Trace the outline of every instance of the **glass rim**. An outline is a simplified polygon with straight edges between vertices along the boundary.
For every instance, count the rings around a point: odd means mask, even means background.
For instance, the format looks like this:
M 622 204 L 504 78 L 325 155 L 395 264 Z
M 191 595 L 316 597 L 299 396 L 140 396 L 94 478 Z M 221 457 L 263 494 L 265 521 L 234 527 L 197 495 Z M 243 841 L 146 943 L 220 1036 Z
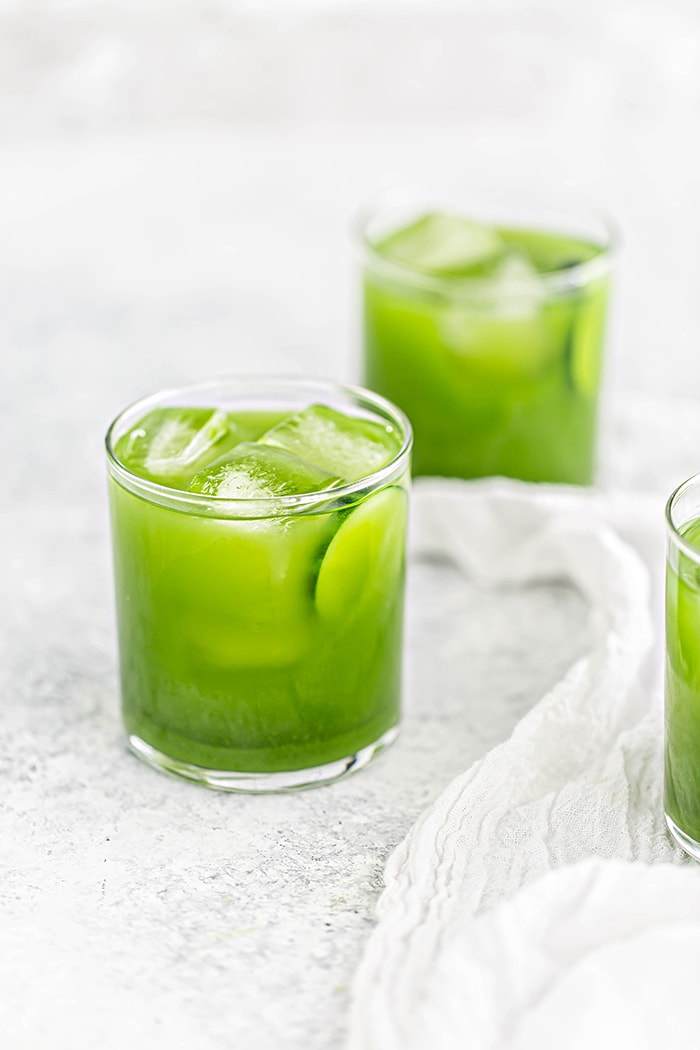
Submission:
M 400 408 L 379 394 L 356 385 L 301 375 L 289 375 L 229 373 L 213 378 L 161 389 L 131 402 L 114 417 L 108 427 L 104 438 L 109 475 L 130 492 L 150 502 L 173 509 L 188 509 L 204 516 L 223 518 L 275 518 L 295 516 L 303 513 L 328 511 L 350 505 L 351 498 L 390 483 L 405 473 L 413 443 L 413 431 L 409 420 Z M 128 416 L 142 410 L 141 414 L 189 394 L 201 396 L 208 391 L 215 392 L 227 387 L 242 392 L 259 389 L 262 399 L 266 386 L 272 391 L 292 391 L 303 388 L 328 396 L 334 392 L 346 397 L 359 406 L 374 409 L 376 414 L 400 428 L 401 446 L 389 462 L 379 469 L 356 480 L 324 491 L 267 497 L 237 498 L 215 496 L 176 489 L 142 477 L 127 467 L 116 455 L 114 436 L 120 424 Z
M 673 491 L 667 501 L 665 509 L 665 519 L 669 534 L 675 545 L 700 566 L 700 544 L 696 545 L 690 543 L 680 531 L 680 527 L 673 521 L 673 512 L 676 502 L 688 491 L 694 487 L 700 488 L 700 473 L 697 473 L 679 484 Z
M 441 200 L 454 204 L 454 212 L 469 215 L 469 198 L 466 194 L 461 205 L 456 194 L 442 193 L 438 190 L 432 194 L 419 188 L 396 185 L 367 199 L 357 210 L 351 225 L 351 232 L 364 257 L 384 274 L 423 290 L 449 294 L 456 298 L 472 298 L 493 288 L 493 279 L 485 276 L 443 275 L 432 274 L 382 256 L 369 234 L 370 225 L 382 215 L 401 205 L 413 204 L 419 207 L 424 204 L 427 212 L 432 200 L 437 204 Z M 546 291 L 553 293 L 571 291 L 611 272 L 619 251 L 621 236 L 618 224 L 610 214 L 600 209 L 583 207 L 577 212 L 572 208 L 552 206 L 543 201 L 529 201 L 525 198 L 509 205 L 504 201 L 492 201 L 491 206 L 511 208 L 515 215 L 526 213 L 528 208 L 538 208 L 552 217 L 556 216 L 561 219 L 581 217 L 596 221 L 604 235 L 604 239 L 592 241 L 601 249 L 597 255 L 576 265 L 537 274 Z M 488 201 L 481 201 L 475 192 L 473 209 L 476 217 Z M 533 230 L 533 226 L 515 224 L 518 229 Z M 533 294 L 531 289 L 523 289 L 522 294 L 528 298 Z M 518 283 L 515 279 L 512 285 L 513 293 L 517 295 Z M 552 226 L 542 226 L 542 231 L 547 233 Z

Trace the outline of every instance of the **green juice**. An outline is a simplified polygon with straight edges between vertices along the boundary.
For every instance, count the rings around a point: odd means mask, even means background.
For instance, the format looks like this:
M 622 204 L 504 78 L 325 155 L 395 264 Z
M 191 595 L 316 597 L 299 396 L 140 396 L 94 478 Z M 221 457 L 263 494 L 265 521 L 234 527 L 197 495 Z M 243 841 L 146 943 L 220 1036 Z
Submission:
M 605 320 L 609 290 L 609 266 L 602 247 L 584 239 L 527 229 L 484 226 L 458 215 L 429 213 L 388 235 L 367 238 L 364 277 L 365 384 L 402 406 L 414 429 L 414 473 L 467 477 L 502 475 L 533 481 L 587 484 L 593 481 Z
M 299 411 L 222 409 L 209 406 L 161 407 L 137 419 L 114 441 L 110 490 L 119 637 L 123 720 L 132 749 L 152 764 L 223 788 L 271 789 L 330 779 L 363 760 L 395 734 L 400 712 L 402 622 L 408 475 L 407 437 L 392 421 L 356 417 L 319 403 Z
M 666 655 L 665 678 L 665 811 L 679 830 L 695 842 L 700 844 L 700 565 L 682 551 L 673 549 L 670 555 L 666 578 Z M 696 519 L 681 528 L 680 533 L 689 544 L 700 549 L 700 519 Z

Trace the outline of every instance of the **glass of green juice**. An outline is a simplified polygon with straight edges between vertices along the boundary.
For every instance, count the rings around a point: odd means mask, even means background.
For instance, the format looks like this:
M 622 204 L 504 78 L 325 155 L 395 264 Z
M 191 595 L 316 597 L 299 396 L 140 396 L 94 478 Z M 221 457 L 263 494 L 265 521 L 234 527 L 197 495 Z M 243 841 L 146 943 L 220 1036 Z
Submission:
M 666 510 L 667 532 L 666 595 L 665 721 L 665 812 L 667 825 L 674 839 L 691 857 L 700 861 L 700 474 L 680 485 L 669 499 Z
M 365 384 L 402 406 L 414 429 L 413 474 L 473 477 L 498 474 L 538 482 L 590 484 L 594 478 L 605 325 L 609 297 L 614 237 L 606 220 L 539 209 L 510 208 L 490 203 L 470 206 L 452 198 L 432 198 L 397 190 L 364 211 L 359 222 L 362 262 Z
M 403 604 L 407 514 L 412 433 L 406 416 L 381 396 L 353 387 L 304 379 L 226 378 L 156 394 L 129 407 L 113 421 L 106 439 L 120 661 L 122 712 L 129 748 L 151 766 L 227 791 L 278 791 L 324 783 L 361 767 L 396 738 L 400 714 Z

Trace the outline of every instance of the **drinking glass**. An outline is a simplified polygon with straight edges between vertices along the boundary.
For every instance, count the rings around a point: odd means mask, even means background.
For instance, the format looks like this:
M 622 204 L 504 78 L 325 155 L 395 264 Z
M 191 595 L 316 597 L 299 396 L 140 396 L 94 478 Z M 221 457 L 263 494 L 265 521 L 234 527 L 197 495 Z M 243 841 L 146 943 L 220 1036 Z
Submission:
M 359 388 L 300 379 L 228 378 L 155 394 L 127 408 L 113 421 L 106 438 L 120 660 L 122 713 L 129 749 L 152 766 L 223 790 L 276 791 L 322 783 L 361 767 L 397 736 L 400 712 L 405 545 L 412 430 L 403 413 L 383 398 Z M 219 409 L 249 428 L 262 419 L 267 426 L 319 403 L 358 421 L 373 421 L 395 436 L 395 452 L 384 466 L 356 480 L 320 491 L 288 493 L 269 497 L 231 498 L 155 482 L 137 474 L 119 458 L 120 438 L 144 438 L 139 421 L 160 409 Z M 297 459 L 301 472 L 317 469 Z
M 402 407 L 414 429 L 413 473 L 464 477 L 503 475 L 531 481 L 589 484 L 594 480 L 605 331 L 615 239 L 610 224 L 603 218 L 539 208 L 512 207 L 490 202 L 475 203 L 396 190 L 365 210 L 359 220 L 364 324 L 364 383 Z
M 666 599 L 665 721 L 665 812 L 667 825 L 674 839 L 693 859 L 700 860 L 700 475 L 696 475 L 679 486 L 669 499 L 666 510 L 667 530 Z

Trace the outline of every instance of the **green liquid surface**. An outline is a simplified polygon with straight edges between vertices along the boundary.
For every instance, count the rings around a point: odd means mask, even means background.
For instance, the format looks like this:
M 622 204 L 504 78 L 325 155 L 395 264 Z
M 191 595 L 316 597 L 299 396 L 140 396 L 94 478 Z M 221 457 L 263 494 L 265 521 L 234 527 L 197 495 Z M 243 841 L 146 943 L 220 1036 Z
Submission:
M 270 773 L 309 769 L 351 756 L 393 728 L 399 720 L 402 622 L 408 479 L 355 493 L 349 501 L 333 500 L 334 489 L 389 462 L 400 449 L 399 437 L 387 425 L 343 416 L 315 405 L 294 417 L 273 413 L 217 413 L 212 409 L 158 409 L 116 441 L 115 457 L 134 474 L 170 488 L 208 496 L 209 512 L 159 505 L 110 478 L 123 716 L 126 731 L 170 758 L 206 769 L 247 773 Z M 216 499 L 268 498 L 306 492 L 319 493 L 320 508 L 311 512 L 243 519 L 217 508 Z
M 676 825 L 696 842 L 700 842 L 700 566 L 682 552 L 672 551 L 666 577 L 666 655 L 665 678 L 665 809 Z M 691 522 L 681 530 L 688 542 L 700 550 L 700 518 Z
M 500 474 L 526 480 L 586 484 L 593 480 L 604 328 L 609 286 L 606 274 L 577 285 L 575 280 L 554 291 L 544 275 L 570 271 L 601 254 L 598 246 L 575 238 L 528 230 L 483 227 L 457 216 L 427 215 L 375 245 L 375 253 L 390 266 L 368 264 L 364 275 L 365 383 L 403 407 L 414 428 L 414 473 L 469 477 Z

